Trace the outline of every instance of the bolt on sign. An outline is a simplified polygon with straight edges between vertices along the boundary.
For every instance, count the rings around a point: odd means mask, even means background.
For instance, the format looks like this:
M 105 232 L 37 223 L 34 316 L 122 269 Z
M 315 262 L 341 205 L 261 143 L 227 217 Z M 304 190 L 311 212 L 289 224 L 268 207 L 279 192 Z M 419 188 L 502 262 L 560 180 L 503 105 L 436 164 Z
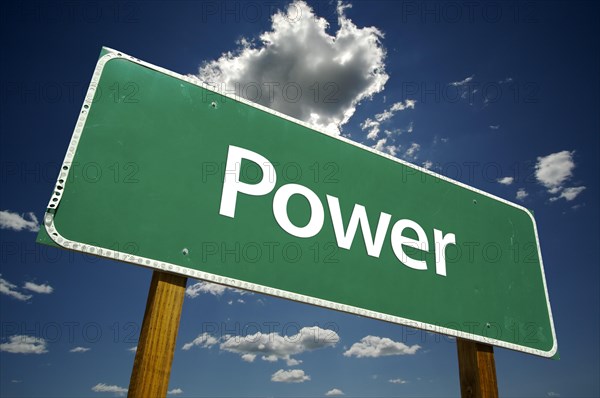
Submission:
M 239 288 L 543 356 L 555 356 L 557 346 L 535 221 L 525 208 L 341 137 L 335 136 L 257 104 L 214 89 L 194 77 L 181 75 L 104 47 L 97 64 L 46 213 L 39 242 Z

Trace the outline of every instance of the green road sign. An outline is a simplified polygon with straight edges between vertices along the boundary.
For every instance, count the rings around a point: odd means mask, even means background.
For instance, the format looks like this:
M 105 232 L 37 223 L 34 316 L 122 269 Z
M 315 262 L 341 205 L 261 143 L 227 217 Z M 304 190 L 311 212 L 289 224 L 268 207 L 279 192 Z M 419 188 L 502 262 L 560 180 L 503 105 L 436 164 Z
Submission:
M 97 65 L 46 214 L 38 241 L 70 249 L 328 308 L 549 357 L 556 353 L 557 346 L 535 223 L 529 210 L 338 136 L 318 131 L 299 121 L 234 96 L 221 94 L 192 77 L 183 76 L 109 49 L 104 49 Z

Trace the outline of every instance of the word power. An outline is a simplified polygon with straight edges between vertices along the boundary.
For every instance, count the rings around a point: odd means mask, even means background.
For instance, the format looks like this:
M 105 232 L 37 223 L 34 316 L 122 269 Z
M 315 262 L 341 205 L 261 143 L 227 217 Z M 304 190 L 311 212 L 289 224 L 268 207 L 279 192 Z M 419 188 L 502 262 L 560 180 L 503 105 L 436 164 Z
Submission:
M 235 146 L 229 145 L 219 213 L 225 217 L 235 218 L 235 213 L 238 193 L 254 196 L 264 196 L 272 192 L 276 186 L 277 176 L 273 164 L 263 156 L 253 151 Z M 300 238 L 310 238 L 320 233 L 325 221 L 325 211 L 320 198 L 311 189 L 299 184 L 289 183 L 279 187 L 273 198 L 273 214 L 279 226 L 290 235 Z M 331 195 L 325 195 L 338 247 L 350 250 L 359 224 L 363 235 L 367 254 L 372 257 L 379 258 L 393 216 L 381 211 L 374 238 L 368 221 L 366 208 L 359 204 L 355 204 L 346 229 L 344 227 L 339 198 Z M 427 270 L 426 261 L 412 258 L 407 255 L 404 248 L 409 246 L 429 253 L 430 245 L 424 230 L 417 222 L 409 219 L 401 219 L 396 221 L 391 229 L 391 245 L 396 258 L 406 266 L 416 270 Z M 446 233 L 434 228 L 435 266 L 437 275 L 446 276 L 445 250 L 448 245 L 456 245 L 455 233 Z M 308 223 L 303 226 L 294 225 L 289 218 L 287 210 L 289 200 L 294 195 L 300 195 L 308 201 L 311 213 Z M 261 168 L 262 178 L 258 183 L 250 184 L 240 181 L 241 164 L 244 159 L 255 163 Z M 413 230 L 419 239 L 414 239 L 404 236 L 403 232 L 408 229 Z

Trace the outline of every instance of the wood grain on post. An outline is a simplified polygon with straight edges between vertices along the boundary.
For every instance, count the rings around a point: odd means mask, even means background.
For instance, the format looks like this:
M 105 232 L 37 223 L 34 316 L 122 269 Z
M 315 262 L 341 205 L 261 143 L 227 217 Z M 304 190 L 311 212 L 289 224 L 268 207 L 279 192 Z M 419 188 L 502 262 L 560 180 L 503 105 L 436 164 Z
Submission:
M 153 398 L 166 397 L 169 383 L 169 379 L 179 325 L 187 279 L 185 277 L 154 270 L 150 287 L 141 331 L 134 362 L 128 393 L 128 398 Z
M 457 338 L 457 344 L 461 393 L 462 398 L 498 398 L 498 391 L 493 346 Z

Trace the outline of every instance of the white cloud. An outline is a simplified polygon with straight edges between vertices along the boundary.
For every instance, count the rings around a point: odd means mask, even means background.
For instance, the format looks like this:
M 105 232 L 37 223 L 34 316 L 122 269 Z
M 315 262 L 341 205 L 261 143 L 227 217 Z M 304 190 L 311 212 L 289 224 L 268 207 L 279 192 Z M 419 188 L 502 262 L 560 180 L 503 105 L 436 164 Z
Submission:
M 572 175 L 575 164 L 573 160 L 573 156 L 574 152 L 570 152 L 565 150 L 542 157 L 538 157 L 535 168 L 536 170 L 535 174 L 538 181 L 540 183 L 546 187 L 549 193 L 554 194 L 560 192 L 563 188 L 563 183 L 567 181 Z
M 195 346 L 199 346 L 205 348 L 210 348 L 218 343 L 218 339 L 205 332 L 201 334 L 192 341 L 183 345 L 182 350 L 188 350 Z
M 585 185 L 579 187 L 574 187 L 564 188 L 560 195 L 558 197 L 554 197 L 550 198 L 550 201 L 554 201 L 558 200 L 562 198 L 566 199 L 566 201 L 571 201 L 575 199 L 578 195 L 586 189 Z
M 26 301 L 32 298 L 32 296 L 24 294 L 16 290 L 17 286 L 2 278 L 0 273 L 0 293 L 7 295 L 21 301 Z
M 529 195 L 524 188 L 519 188 L 516 194 L 516 199 L 522 201 L 527 197 L 529 196 Z
M 193 341 L 185 344 L 182 349 L 188 350 L 194 346 L 199 346 L 203 348 L 209 348 L 220 342 L 219 348 L 224 351 L 231 352 L 239 355 L 244 362 L 252 362 L 259 356 L 263 361 L 274 362 L 281 360 L 286 361 L 288 366 L 294 366 L 303 362 L 293 358 L 291 356 L 318 349 L 335 346 L 339 339 L 337 333 L 331 330 L 315 327 L 303 327 L 296 335 L 288 336 L 282 336 L 275 332 L 267 334 L 259 333 L 243 336 L 226 335 L 219 338 L 216 338 L 204 332 Z
M 292 383 L 301 383 L 305 381 L 310 380 L 310 376 L 306 375 L 304 371 L 299 369 L 287 370 L 280 369 L 271 376 L 271 381 L 275 382 Z
M 363 131 L 368 131 L 367 138 L 375 140 L 377 138 L 380 131 L 381 123 L 392 118 L 396 112 L 405 110 L 406 109 L 414 109 L 417 100 L 407 99 L 403 102 L 398 102 L 394 104 L 388 109 L 381 113 L 375 115 L 375 120 L 367 118 L 360 126 Z M 406 132 L 412 133 L 414 125 L 412 121 L 407 128 Z M 396 130 L 394 131 L 386 130 L 386 134 L 389 136 L 396 132 L 400 133 L 404 130 Z
M 408 346 L 401 342 L 396 342 L 388 338 L 383 338 L 369 335 L 363 338 L 358 342 L 354 343 L 343 355 L 347 357 L 351 357 L 354 356 L 358 358 L 369 357 L 377 357 L 397 355 L 414 355 L 421 347 L 418 345 Z
M 385 51 L 380 42 L 382 34 L 376 27 L 358 27 L 345 16 L 344 9 L 350 7 L 340 3 L 337 8 L 339 29 L 333 34 L 328 34 L 329 23 L 323 18 L 318 17 L 304 1 L 296 0 L 288 6 L 287 11 L 279 11 L 272 16 L 272 30 L 260 34 L 260 43 L 256 46 L 248 40 L 241 41 L 238 50 L 224 54 L 217 60 L 207 63 L 200 68 L 199 77 L 209 84 L 213 83 L 248 99 L 337 134 L 340 126 L 346 123 L 354 113 L 358 103 L 382 91 L 388 79 L 385 69 Z
M 415 160 L 417 158 L 417 154 L 420 149 L 420 144 L 412 142 L 410 146 L 406 151 L 404 155 L 404 157 L 411 160 Z
M 472 81 L 475 76 L 476 75 L 472 75 L 460 81 L 451 82 L 450 85 L 453 86 L 457 87 L 462 86 Z
M 390 378 L 389 383 L 396 384 L 406 384 L 407 382 L 408 381 L 398 378 L 396 379 L 391 379 Z
M 380 129 L 380 123 L 369 118 L 367 118 L 360 126 L 363 131 L 368 130 L 367 138 L 370 139 L 376 139 L 379 133 Z
M 203 281 L 194 284 L 187 287 L 185 292 L 186 296 L 193 299 L 197 297 L 201 294 L 210 294 L 216 296 L 222 296 L 226 292 L 234 292 L 241 295 L 253 295 L 253 293 L 242 290 L 237 289 L 228 287 L 221 285 Z M 241 304 L 244 300 L 238 300 Z
M 343 391 L 339 389 L 335 388 L 332 389 L 325 393 L 325 396 L 340 396 L 345 395 Z
M 290 358 L 286 360 L 286 365 L 289 366 L 296 366 L 304 362 L 302 360 L 298 360 L 293 358 Z
M 104 383 L 98 383 L 98 384 L 92 387 L 91 390 L 95 392 L 106 392 L 113 393 L 117 395 L 121 395 L 126 394 L 128 390 L 129 389 L 114 385 L 108 385 Z
M 47 353 L 47 343 L 45 339 L 31 336 L 23 335 L 14 335 L 9 337 L 9 342 L 0 344 L 0 351 L 18 354 L 40 354 Z
M 127 349 L 129 351 L 133 353 L 136 353 L 137 351 L 137 346 L 133 346 L 135 347 L 131 347 Z
M 403 102 L 397 102 L 393 104 L 390 108 L 381 113 L 375 115 L 376 122 L 382 122 L 386 120 L 390 119 L 394 116 L 396 112 L 405 110 L 406 109 L 415 109 L 416 100 L 407 99 Z
M 91 350 L 90 348 L 84 347 L 76 347 L 70 350 L 69 351 L 69 352 L 74 353 L 83 353 Z
M 510 185 L 514 182 L 514 178 L 512 177 L 506 176 L 508 177 L 503 177 L 497 180 L 498 183 L 505 185 Z
M 169 390 L 167 393 L 167 395 L 178 395 L 183 393 L 183 390 L 180 388 L 174 388 L 176 389 Z
M 19 215 L 18 213 L 14 213 L 9 210 L 2 210 L 0 213 L 0 229 L 11 229 L 16 231 L 20 231 L 24 230 L 34 232 L 39 232 L 39 222 L 37 218 L 33 212 L 27 212 L 29 213 Z M 29 220 L 24 217 L 28 216 Z
M 497 130 L 500 129 L 500 125 L 490 125 L 489 128 L 493 130 Z
M 376 150 L 386 153 L 387 153 L 395 157 L 399 149 L 399 147 L 394 145 L 386 145 L 387 141 L 387 138 L 383 138 L 379 140 L 378 140 L 376 144 L 372 146 L 370 146 Z
M 197 298 L 201 293 L 210 294 L 216 296 L 220 296 L 226 291 L 227 287 L 220 285 L 207 282 L 198 282 L 198 283 L 188 286 L 185 293 L 187 297 L 192 298 Z
M 430 169 L 432 168 L 433 164 L 431 161 L 427 160 L 422 164 L 424 168 L 429 170 Z
M 52 293 L 54 289 L 49 285 L 45 284 L 43 284 L 39 285 L 32 282 L 26 282 L 23 288 L 34 292 L 40 294 L 48 294 Z

